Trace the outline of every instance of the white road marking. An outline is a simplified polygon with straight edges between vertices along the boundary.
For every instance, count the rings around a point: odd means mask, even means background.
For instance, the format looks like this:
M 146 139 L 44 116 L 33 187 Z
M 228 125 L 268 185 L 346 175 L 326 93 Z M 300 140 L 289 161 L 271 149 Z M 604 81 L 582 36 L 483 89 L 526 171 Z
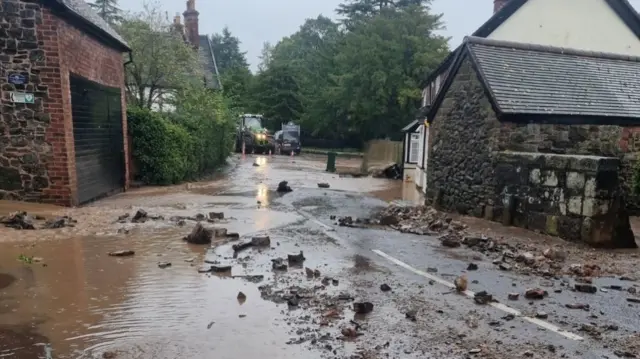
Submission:
M 584 338 L 570 332 L 564 330 L 548 322 L 535 318 L 523 316 L 521 312 L 515 309 L 501 303 L 490 303 L 490 305 L 495 308 L 522 318 L 524 320 L 561 335 L 569 339 L 580 341 L 585 339 Z M 373 252 L 395 264 L 412 272 L 441 284 L 450 288 L 455 288 L 454 284 L 443 279 L 426 272 L 416 269 L 405 263 L 379 250 L 373 250 Z M 463 293 L 468 297 L 473 298 L 475 294 L 474 292 L 468 290 Z

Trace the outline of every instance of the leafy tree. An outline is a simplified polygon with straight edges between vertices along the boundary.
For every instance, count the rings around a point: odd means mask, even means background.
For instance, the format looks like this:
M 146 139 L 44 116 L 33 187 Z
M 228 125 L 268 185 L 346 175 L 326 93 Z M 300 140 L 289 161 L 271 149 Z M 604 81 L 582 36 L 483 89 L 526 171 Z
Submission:
M 229 70 L 237 68 L 249 68 L 246 58 L 246 52 L 242 52 L 240 49 L 241 42 L 238 38 L 232 35 L 227 26 L 222 30 L 222 34 L 214 34 L 212 37 L 212 42 L 218 68 L 221 75 L 223 75 Z
M 121 11 L 118 5 L 118 0 L 94 0 L 94 2 L 89 4 L 93 9 L 97 11 L 98 15 L 102 17 L 106 21 L 111 24 L 115 24 L 122 20 Z
M 133 51 L 133 62 L 126 66 L 126 87 L 128 101 L 138 107 L 151 109 L 153 104 L 164 98 L 171 98 L 175 89 L 185 87 L 192 82 L 199 83 L 202 78 L 202 70 L 197 55 L 193 48 L 184 41 L 181 34 L 171 31 L 171 27 L 158 9 L 147 7 L 142 13 L 132 15 L 124 19 L 119 27 L 119 33 L 126 39 Z
M 257 75 L 256 82 L 253 90 L 255 99 L 259 104 L 257 108 L 267 119 L 266 127 L 273 129 L 278 128 L 281 123 L 299 120 L 302 114 L 303 108 L 303 100 L 298 82 L 294 75 L 294 70 L 291 65 L 284 63 L 274 63 L 266 70 Z
M 274 48 L 272 44 L 268 42 L 264 42 L 263 44 L 263 48 L 261 49 L 260 62 L 258 66 L 259 73 L 260 72 L 264 71 L 270 66 L 272 54 Z

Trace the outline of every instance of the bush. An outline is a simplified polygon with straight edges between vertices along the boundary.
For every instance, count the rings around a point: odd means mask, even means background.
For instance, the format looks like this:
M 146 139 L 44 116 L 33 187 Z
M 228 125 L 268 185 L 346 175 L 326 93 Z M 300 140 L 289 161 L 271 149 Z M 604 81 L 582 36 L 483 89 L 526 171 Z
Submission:
M 224 98 L 220 94 L 206 91 L 186 91 L 176 96 L 176 112 L 167 114 L 162 114 L 145 109 L 133 108 L 128 111 L 129 132 L 132 137 L 133 158 L 138 168 L 138 179 L 148 184 L 171 184 L 194 179 L 211 172 L 224 163 L 232 150 L 235 139 L 235 123 L 227 108 Z
M 189 157 L 193 147 L 193 141 L 190 135 L 184 128 L 169 121 L 163 115 L 144 109 L 133 108 L 128 110 L 128 122 L 129 132 L 132 137 L 132 152 L 134 160 L 138 167 L 138 172 L 139 179 L 148 184 L 173 184 L 185 180 L 192 167 Z

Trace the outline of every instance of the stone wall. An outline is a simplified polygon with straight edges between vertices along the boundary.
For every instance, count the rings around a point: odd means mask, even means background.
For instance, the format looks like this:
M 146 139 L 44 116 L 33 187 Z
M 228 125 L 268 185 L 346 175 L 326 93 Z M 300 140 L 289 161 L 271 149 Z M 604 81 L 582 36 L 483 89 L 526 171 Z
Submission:
M 620 159 L 613 157 L 608 157 L 512 152 L 500 152 L 494 154 L 496 169 L 496 188 L 498 197 L 495 206 L 486 206 L 484 214 L 485 218 L 500 221 L 573 241 L 582 241 L 596 247 L 636 248 L 635 239 L 630 227 L 623 194 L 619 185 L 619 174 Z
M 48 202 L 63 205 L 77 205 L 77 191 L 69 74 L 73 73 L 107 86 L 118 87 L 122 90 L 122 108 L 125 110 L 123 57 L 121 53 L 104 45 L 61 18 L 37 0 L 3 0 L 0 4 L 0 73 L 0 82 L 2 114 L 0 124 L 0 198 Z M 35 104 L 14 104 L 10 99 L 10 91 L 34 92 Z M 29 79 L 25 85 L 13 85 L 6 82 L 9 73 L 21 73 Z M 125 161 L 128 161 L 126 113 L 123 112 L 123 128 L 125 132 Z
M 438 196 L 438 204 L 443 209 L 468 214 L 482 215 L 484 206 L 493 204 L 495 185 L 492 152 L 497 149 L 497 136 L 500 124 L 497 120 L 480 82 L 469 61 L 465 60 L 455 77 L 436 116 L 429 128 L 429 148 L 427 172 L 427 197 L 433 199 Z

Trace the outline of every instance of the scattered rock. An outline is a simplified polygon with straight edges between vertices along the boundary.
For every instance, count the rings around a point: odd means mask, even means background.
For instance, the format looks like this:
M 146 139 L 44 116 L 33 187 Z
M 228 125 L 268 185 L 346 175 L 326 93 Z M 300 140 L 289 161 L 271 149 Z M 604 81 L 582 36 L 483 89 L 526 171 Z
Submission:
M 115 352 L 107 351 L 103 353 L 102 356 L 103 359 L 113 359 L 117 357 L 117 354 Z
M 74 227 L 77 222 L 78 221 L 71 219 L 73 218 L 66 216 L 62 216 L 64 217 L 59 217 L 52 220 L 47 221 L 44 225 L 43 229 L 58 229 L 66 227 Z
M 482 350 L 478 348 L 474 349 L 469 350 L 469 354 L 472 354 L 473 355 L 481 353 Z
M 243 292 L 239 292 L 237 296 L 237 300 L 240 301 L 246 301 L 247 297 Z
M 120 257 L 124 257 L 131 256 L 135 255 L 135 251 L 131 250 L 119 250 L 121 251 L 116 251 L 108 253 L 109 256 Z
M 569 309 L 580 310 L 590 310 L 590 306 L 589 304 L 575 303 L 573 304 L 566 304 L 565 307 Z
M 264 279 L 264 275 L 240 275 L 238 276 L 234 276 L 234 278 L 240 278 L 252 283 L 259 283 L 263 281 Z
M 272 269 L 278 271 L 286 271 L 288 268 L 287 264 L 284 263 L 284 259 L 280 258 L 275 258 L 277 259 L 272 259 Z
M 461 246 L 461 242 L 459 238 L 454 235 L 450 234 L 441 238 L 441 242 L 443 246 L 450 248 L 456 248 Z
M 287 193 L 292 192 L 292 190 L 290 186 L 288 186 L 288 182 L 286 181 L 281 181 L 278 185 L 278 186 L 276 191 L 279 193 Z
M 388 215 L 381 217 L 379 224 L 381 225 L 386 226 L 394 226 L 399 224 L 399 220 L 396 216 L 392 215 Z
M 330 185 L 327 183 L 318 183 L 318 187 L 321 188 L 330 188 Z
M 392 288 L 387 284 L 382 284 L 380 287 L 381 291 L 386 292 L 388 292 L 392 290 Z
M 349 327 L 345 327 L 341 329 L 341 334 L 346 338 L 355 338 L 361 335 L 362 335 L 362 333 L 358 333 L 356 329 Z
M 522 262 L 526 264 L 527 265 L 531 265 L 535 263 L 536 261 L 535 257 L 532 253 L 528 252 L 523 252 L 525 253 L 520 253 L 516 258 L 516 262 Z
M 210 268 L 211 273 L 212 272 L 219 273 L 231 272 L 232 268 L 232 266 L 230 265 L 212 265 Z
M 467 268 L 467 271 L 474 271 L 478 270 L 478 265 L 474 263 L 470 263 Z
M 185 239 L 188 243 L 201 245 L 206 244 L 212 243 L 213 231 L 204 227 L 201 223 L 198 223 L 191 232 Z
M 209 219 L 216 220 L 220 220 L 224 219 L 224 212 L 210 212 L 209 215 Z
M 30 215 L 27 214 L 27 212 L 16 212 L 4 217 L 0 218 L 0 224 L 2 224 L 6 227 L 21 230 L 35 230 L 35 227 L 33 223 L 33 220 Z
M 509 265 L 505 263 L 500 263 L 499 265 L 499 269 L 505 271 L 511 271 L 512 269 L 513 268 Z
M 640 298 L 627 298 L 627 301 L 631 303 L 633 303 L 640 304 Z
M 635 282 L 636 280 L 635 278 L 628 276 L 623 276 L 619 278 L 621 279 L 619 280 L 624 281 L 628 281 Z
M 549 248 L 543 251 L 543 253 L 544 257 L 556 261 L 565 261 L 567 257 L 567 253 L 559 249 L 555 248 Z
M 303 251 L 299 251 L 301 252 L 298 254 L 288 254 L 287 259 L 289 263 L 290 264 L 301 265 L 306 259 L 304 256 Z
M 407 312 L 406 311 L 405 316 L 406 318 L 414 322 L 418 321 L 417 320 L 417 311 L 415 310 L 411 310 Z
M 249 248 L 253 246 L 253 242 L 251 241 L 247 241 L 249 242 L 245 242 L 233 245 L 232 248 L 236 254 L 241 251 L 245 249 Z
M 321 272 L 317 269 L 316 268 L 313 272 L 313 276 L 316 278 L 319 278 L 321 276 Z
M 475 300 L 476 304 L 485 305 L 493 301 L 493 296 L 489 294 L 486 291 L 483 291 L 475 293 L 474 298 L 474 302 Z
M 287 304 L 291 307 L 298 307 L 299 305 L 299 298 L 295 295 L 294 295 L 287 300 Z
M 128 213 L 126 213 L 118 217 L 117 222 L 121 222 L 121 223 L 130 217 L 130 214 Z
M 637 293 L 637 289 L 635 287 L 632 287 L 628 288 L 627 292 L 630 294 L 635 294 Z
M 305 267 L 305 272 L 308 278 L 309 277 L 314 277 L 314 271 L 311 269 L 307 267 Z
M 139 209 L 134 216 L 131 221 L 133 223 L 143 223 L 147 221 L 149 219 L 146 211 L 142 209 Z
M 548 319 L 549 316 L 548 313 L 544 312 L 537 312 L 535 315 L 536 318 L 541 319 Z
M 269 247 L 271 244 L 270 237 L 268 236 L 260 236 L 256 237 L 251 238 L 251 244 L 252 246 L 261 247 Z
M 437 268 L 429 267 L 427 269 L 428 274 L 429 273 L 437 273 L 438 271 L 438 269 Z
M 170 267 L 172 264 L 169 262 L 160 262 L 159 264 L 158 262 L 158 267 L 164 269 Z
M 464 275 L 457 277 L 454 281 L 455 288 L 457 292 L 461 293 L 466 291 L 468 286 L 468 281 L 467 276 Z
M 548 296 L 548 292 L 544 290 L 537 288 L 533 289 L 528 289 L 525 293 L 525 298 L 535 300 L 541 300 L 547 297 Z
M 576 291 L 584 293 L 588 293 L 593 294 L 597 293 L 598 289 L 594 286 L 590 284 L 575 284 L 574 287 Z
M 253 167 L 258 167 L 261 165 L 256 162 L 254 162 L 253 165 Z
M 233 232 L 231 232 L 226 234 L 226 237 L 232 240 L 239 240 L 240 236 L 239 233 Z
M 373 303 L 367 302 L 357 302 L 353 304 L 354 308 L 354 311 L 358 314 L 367 314 L 372 312 L 374 307 Z
M 637 355 L 630 352 L 617 350 L 613 353 L 618 357 L 623 358 L 637 358 Z
M 509 293 L 508 295 L 508 299 L 512 301 L 516 301 L 519 300 L 519 294 L 517 293 Z

